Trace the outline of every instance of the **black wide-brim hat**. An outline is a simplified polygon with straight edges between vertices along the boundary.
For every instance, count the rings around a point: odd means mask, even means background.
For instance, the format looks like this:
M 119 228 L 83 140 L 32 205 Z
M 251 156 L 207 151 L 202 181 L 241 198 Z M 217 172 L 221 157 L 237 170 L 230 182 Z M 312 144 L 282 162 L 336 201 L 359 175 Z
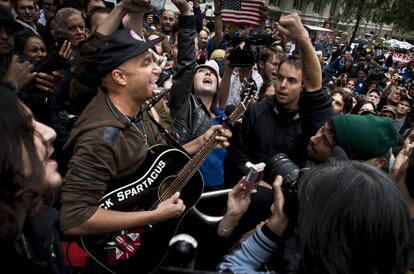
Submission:
M 17 22 L 15 20 L 11 12 L 6 9 L 0 9 L 0 24 L 4 24 L 12 28 L 14 32 L 18 32 L 22 30 L 23 28 L 23 26 Z
M 126 61 L 146 51 L 161 41 L 164 37 L 160 37 L 152 40 L 146 41 L 142 38 L 133 30 L 128 28 L 124 28 L 104 38 L 97 46 L 97 62 L 98 66 L 97 69 L 99 75 L 101 78 Z

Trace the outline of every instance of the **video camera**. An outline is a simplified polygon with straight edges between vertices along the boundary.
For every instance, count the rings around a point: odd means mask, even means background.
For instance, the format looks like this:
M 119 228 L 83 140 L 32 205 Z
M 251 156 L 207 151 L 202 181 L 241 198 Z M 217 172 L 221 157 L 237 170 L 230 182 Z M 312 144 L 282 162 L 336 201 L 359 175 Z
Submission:
M 237 32 L 236 32 L 224 37 L 228 43 L 228 44 L 234 47 L 234 49 L 230 51 L 229 59 L 230 63 L 233 67 L 252 67 L 258 60 L 260 53 L 260 46 L 263 45 L 269 46 L 278 39 L 274 39 L 272 35 L 267 34 L 267 35 L 255 33 L 247 35 L 241 35 Z M 244 41 L 245 44 L 242 50 L 239 45 Z

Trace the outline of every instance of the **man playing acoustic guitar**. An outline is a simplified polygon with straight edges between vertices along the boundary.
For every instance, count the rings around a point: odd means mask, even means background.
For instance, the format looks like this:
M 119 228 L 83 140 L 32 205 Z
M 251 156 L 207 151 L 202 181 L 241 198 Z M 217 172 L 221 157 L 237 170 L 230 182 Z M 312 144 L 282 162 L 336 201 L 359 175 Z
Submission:
M 148 171 L 139 174 L 150 153 L 149 147 L 159 144 L 166 144 L 148 113 L 140 111 L 144 102 L 152 96 L 160 71 L 148 49 L 158 42 L 158 39 L 146 42 L 139 35 L 144 11 L 149 8 L 150 0 L 123 0 L 113 10 L 108 18 L 98 29 L 96 34 L 82 46 L 92 48 L 97 45 L 97 72 L 103 83 L 76 123 L 66 146 L 73 152 L 64 181 L 61 199 L 62 204 L 60 214 L 62 231 L 68 236 L 81 236 L 81 243 L 95 263 L 89 266 L 88 273 L 133 273 L 148 273 L 160 259 L 146 250 L 151 248 L 151 244 L 145 244 L 145 232 L 150 230 L 153 235 L 152 225 L 169 222 L 176 219 L 188 210 L 191 205 L 186 206 L 180 196 L 181 187 L 177 189 L 175 185 L 153 189 L 156 180 L 163 176 L 171 163 L 159 159 L 149 164 Z M 218 147 L 228 146 L 227 138 L 231 137 L 231 132 L 220 125 L 216 125 L 207 130 L 202 136 L 182 146 L 190 155 L 195 153 L 209 140 L 214 137 Z M 173 0 L 180 11 L 182 20 L 190 20 L 193 16 L 185 0 Z M 139 26 L 136 32 L 129 27 L 116 31 L 123 17 L 128 14 L 135 26 Z M 156 197 L 156 201 L 148 208 L 140 208 L 141 202 L 152 194 Z M 158 241 L 166 234 L 161 230 L 154 234 Z M 91 249 L 90 236 L 94 236 L 96 240 Z M 103 246 L 102 250 L 94 252 L 94 246 Z M 117 206 L 123 203 L 127 205 L 127 209 Z M 93 56 L 83 56 L 93 60 Z M 143 252 L 143 256 L 133 256 Z M 109 233 L 115 236 L 106 237 Z M 144 193 L 149 195 L 140 197 Z

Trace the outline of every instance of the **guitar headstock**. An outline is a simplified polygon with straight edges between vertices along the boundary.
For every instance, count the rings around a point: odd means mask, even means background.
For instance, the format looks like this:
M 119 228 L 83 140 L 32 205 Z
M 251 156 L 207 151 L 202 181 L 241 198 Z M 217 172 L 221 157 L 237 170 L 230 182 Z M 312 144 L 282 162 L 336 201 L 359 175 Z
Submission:
M 257 86 L 254 80 L 252 79 L 245 79 L 241 84 L 240 90 L 241 102 L 231 114 L 229 115 L 228 120 L 228 124 L 230 124 L 234 126 L 235 124 L 241 117 L 246 110 L 249 104 L 258 100 L 258 91 Z
M 259 94 L 257 86 L 254 80 L 252 79 L 246 79 L 241 83 L 240 92 L 241 101 L 247 108 L 247 105 L 251 103 L 253 100 L 257 102 Z

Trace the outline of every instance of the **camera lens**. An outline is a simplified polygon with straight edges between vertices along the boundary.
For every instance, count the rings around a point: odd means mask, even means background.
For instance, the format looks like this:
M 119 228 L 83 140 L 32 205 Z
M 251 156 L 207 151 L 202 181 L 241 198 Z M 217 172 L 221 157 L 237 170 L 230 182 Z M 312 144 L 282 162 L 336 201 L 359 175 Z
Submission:
M 267 170 L 265 170 L 265 177 L 268 183 L 272 184 L 278 174 L 283 177 L 282 189 L 288 193 L 286 194 L 292 194 L 296 191 L 297 187 L 296 186 L 299 175 L 300 170 L 298 166 L 291 161 L 286 154 L 280 153 L 271 158 L 266 166 Z
M 281 186 L 283 194 L 285 198 L 285 203 L 283 209 L 285 213 L 290 219 L 295 224 L 298 214 L 299 210 L 299 206 L 297 197 L 298 183 L 300 175 L 301 175 L 299 167 L 290 160 L 286 154 L 280 153 L 271 158 L 268 162 L 265 169 L 264 174 L 264 180 L 269 183 L 272 184 L 276 177 L 278 175 L 282 176 L 283 180 L 282 186 Z

